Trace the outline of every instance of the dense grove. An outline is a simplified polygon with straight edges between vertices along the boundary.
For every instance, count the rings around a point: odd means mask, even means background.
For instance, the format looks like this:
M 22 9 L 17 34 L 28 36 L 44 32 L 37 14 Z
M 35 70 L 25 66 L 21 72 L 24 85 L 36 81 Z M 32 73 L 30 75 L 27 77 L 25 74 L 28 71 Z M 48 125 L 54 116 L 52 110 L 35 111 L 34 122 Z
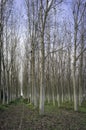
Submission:
M 67 0 L 18 0 L 20 1 L 14 0 L 1 0 L 0 3 L 0 104 L 8 104 L 22 95 L 25 98 L 27 98 L 29 103 L 33 104 L 35 108 L 39 108 L 39 113 L 44 115 L 45 109 L 45 102 L 53 102 L 52 106 L 56 106 L 58 104 L 59 109 L 64 102 L 73 103 L 73 107 L 74 111 L 79 111 L 79 109 L 86 100 L 86 0 L 82 1 L 83 0 L 70 0 L 70 2 Z

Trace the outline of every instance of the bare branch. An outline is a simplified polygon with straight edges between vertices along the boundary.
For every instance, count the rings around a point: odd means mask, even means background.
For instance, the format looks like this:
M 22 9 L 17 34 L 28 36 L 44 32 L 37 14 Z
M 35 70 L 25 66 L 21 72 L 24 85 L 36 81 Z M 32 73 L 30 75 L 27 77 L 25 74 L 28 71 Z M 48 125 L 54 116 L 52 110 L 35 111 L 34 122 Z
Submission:
M 56 50 L 54 50 L 48 53 L 45 57 L 45 60 L 51 53 L 55 53 L 62 50 L 62 51 L 66 51 L 61 49 L 63 49 L 68 47 L 69 46 L 65 46 L 63 47 L 62 47 Z
M 84 48 L 81 52 L 76 58 L 76 62 L 82 54 L 83 53 L 86 51 L 86 48 Z

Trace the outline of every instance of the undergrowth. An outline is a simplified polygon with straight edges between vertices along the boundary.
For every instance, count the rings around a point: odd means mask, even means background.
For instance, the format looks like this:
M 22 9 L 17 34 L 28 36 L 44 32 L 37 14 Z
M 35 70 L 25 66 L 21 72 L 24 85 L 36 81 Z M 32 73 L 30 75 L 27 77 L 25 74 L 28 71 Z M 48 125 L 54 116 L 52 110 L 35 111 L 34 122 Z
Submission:
M 73 107 L 73 102 L 68 102 L 68 101 L 61 103 L 61 104 L 59 108 L 58 107 L 58 103 L 56 102 L 54 106 L 52 102 L 48 103 L 46 101 L 45 106 L 45 112 L 58 112 L 58 111 L 63 109 L 64 110 L 68 110 L 68 111 L 72 110 L 73 112 L 74 108 L 73 110 L 74 105 Z M 82 102 L 82 105 L 78 107 L 78 112 L 85 112 L 86 114 L 86 101 Z
M 4 110 L 8 109 L 9 105 L 5 104 L 6 105 L 0 105 L 0 111 L 4 111 Z
M 73 102 L 70 102 L 66 101 L 62 103 L 61 104 L 59 108 L 58 107 L 58 103 L 56 102 L 54 106 L 53 103 L 53 102 L 48 103 L 46 100 L 44 108 L 46 114 L 47 112 L 50 113 L 54 112 L 58 113 L 58 111 L 63 109 L 64 111 L 64 109 L 70 111 L 68 110 L 73 110 Z M 24 104 L 28 106 L 27 107 L 34 110 L 36 108 L 32 105 L 34 104 L 29 103 L 28 100 L 29 99 L 25 99 L 21 97 L 19 98 L 16 99 L 16 100 L 9 102 L 8 106 L 7 104 L 3 105 L 1 103 L 0 108 L 0 110 L 4 110 L 8 109 L 9 106 L 12 105 Z M 81 112 L 85 112 L 86 114 L 86 101 L 82 102 L 82 103 L 81 107 L 80 105 L 78 111 Z M 38 110 L 38 107 L 37 108 Z

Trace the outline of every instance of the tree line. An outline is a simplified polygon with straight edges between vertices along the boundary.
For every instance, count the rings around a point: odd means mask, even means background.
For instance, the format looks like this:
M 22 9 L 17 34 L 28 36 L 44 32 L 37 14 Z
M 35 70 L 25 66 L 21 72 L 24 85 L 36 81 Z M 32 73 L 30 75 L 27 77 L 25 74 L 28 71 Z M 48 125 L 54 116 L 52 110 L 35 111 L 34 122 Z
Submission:
M 54 106 L 57 102 L 59 108 L 64 101 L 73 102 L 75 111 L 78 111 L 78 106 L 81 106 L 82 101 L 86 99 L 86 41 L 86 1 L 78 0 L 72 0 L 69 2 L 66 0 L 27 0 L 23 0 L 24 4 L 24 8 L 26 13 L 26 19 L 25 23 L 26 33 L 26 37 L 23 41 L 24 47 L 24 54 L 22 60 L 22 84 L 23 94 L 24 98 L 28 98 L 28 101 L 34 104 L 35 108 L 39 106 L 39 110 L 40 114 L 44 114 L 44 107 L 45 101 L 50 102 L 52 101 Z M 21 68 L 20 61 L 21 57 L 18 51 L 20 39 L 19 37 L 20 35 L 18 31 L 19 29 L 17 25 L 16 17 L 14 15 L 13 1 L 7 0 L 5 3 L 1 0 L 0 7 L 1 11 L 0 12 L 0 92 L 3 98 L 3 104 L 6 100 L 8 104 L 8 102 L 20 96 L 21 94 L 21 87 L 19 75 Z M 62 16 L 64 6 L 69 6 L 70 10 L 69 12 L 70 18 L 68 17 L 66 13 Z
M 19 38 L 17 28 L 17 24 L 16 17 L 14 15 L 14 9 L 13 4 L 14 6 L 14 1 L 12 0 L 1 0 L 0 3 L 0 103 L 4 103 L 3 104 L 7 103 L 7 104 L 11 101 L 17 98 L 20 94 L 20 83 L 19 76 L 20 66 L 18 61 L 19 57 L 18 50 L 18 46 Z

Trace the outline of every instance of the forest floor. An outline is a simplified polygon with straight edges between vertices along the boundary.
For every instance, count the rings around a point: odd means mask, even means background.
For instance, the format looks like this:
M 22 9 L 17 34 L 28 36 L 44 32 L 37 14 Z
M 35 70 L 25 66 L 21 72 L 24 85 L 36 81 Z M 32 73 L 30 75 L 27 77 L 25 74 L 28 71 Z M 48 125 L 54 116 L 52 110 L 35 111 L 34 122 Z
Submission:
M 2 107 L 1 105 L 0 110 L 0 130 L 86 130 L 86 112 L 80 112 L 82 111 L 76 112 L 75 113 L 72 109 L 62 108 L 59 109 L 53 106 L 45 104 L 45 114 L 43 115 L 39 115 L 38 109 L 35 109 L 32 105 L 22 102 L 20 103 L 11 103 L 10 105 L 6 105 Z M 86 108 L 85 109 L 86 111 Z

